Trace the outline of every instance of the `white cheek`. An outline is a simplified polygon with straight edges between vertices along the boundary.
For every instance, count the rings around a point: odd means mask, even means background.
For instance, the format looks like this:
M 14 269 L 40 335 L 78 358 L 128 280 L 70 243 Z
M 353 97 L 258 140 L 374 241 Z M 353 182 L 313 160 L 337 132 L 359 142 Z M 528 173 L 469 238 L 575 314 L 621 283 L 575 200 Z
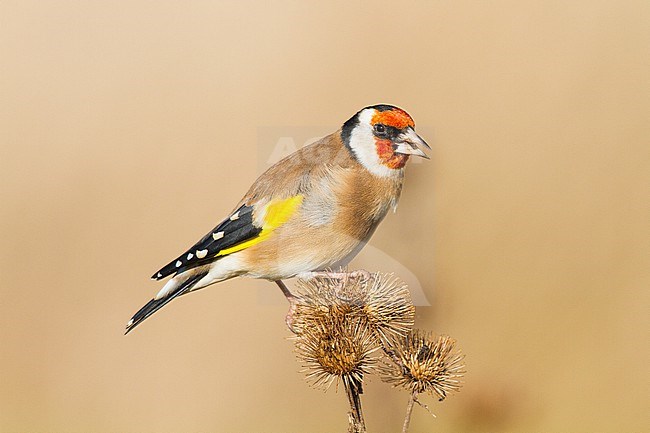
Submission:
M 380 177 L 390 177 L 398 175 L 402 169 L 392 169 L 384 165 L 379 158 L 375 143 L 375 139 L 370 124 L 374 110 L 366 110 L 359 114 L 359 124 L 353 130 L 350 137 L 350 147 L 353 151 L 361 164 L 372 173 Z

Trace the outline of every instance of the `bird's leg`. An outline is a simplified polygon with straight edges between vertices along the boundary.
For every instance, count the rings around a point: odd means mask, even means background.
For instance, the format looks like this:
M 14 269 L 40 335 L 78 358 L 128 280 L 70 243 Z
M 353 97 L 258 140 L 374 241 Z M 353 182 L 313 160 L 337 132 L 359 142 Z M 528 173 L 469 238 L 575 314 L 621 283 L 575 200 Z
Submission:
M 282 280 L 275 280 L 275 282 L 279 287 L 287 299 L 291 304 L 292 299 L 295 299 L 295 297 L 290 291 L 287 287 Z
M 287 299 L 289 303 L 289 310 L 285 318 L 285 322 L 289 329 L 294 333 L 297 333 L 293 326 L 294 322 L 294 315 L 297 309 L 296 302 L 296 297 L 290 291 L 287 287 L 282 280 L 275 280 L 275 282 L 279 287 Z

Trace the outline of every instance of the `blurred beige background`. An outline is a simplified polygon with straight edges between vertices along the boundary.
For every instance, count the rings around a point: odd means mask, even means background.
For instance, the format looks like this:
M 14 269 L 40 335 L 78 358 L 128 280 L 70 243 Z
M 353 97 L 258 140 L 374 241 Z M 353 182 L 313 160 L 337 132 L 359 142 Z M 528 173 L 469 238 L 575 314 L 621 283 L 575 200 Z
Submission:
M 310 390 L 301 377 L 284 324 L 285 308 L 278 288 L 264 281 L 235 280 L 175 301 L 126 338 L 121 333 L 128 318 L 161 287 L 148 276 L 211 228 L 234 205 L 260 171 L 260 132 L 272 128 L 334 130 L 362 106 L 385 101 L 408 109 L 433 147 L 431 162 L 410 165 L 398 213 L 387 217 L 371 244 L 416 275 L 433 306 L 418 308 L 418 326 L 454 336 L 466 354 L 467 372 L 465 389 L 441 403 L 426 398 L 437 418 L 416 407 L 412 431 L 499 432 L 648 432 L 649 421 L 650 149 L 650 5 L 649 1 L 443 1 L 346 3 L 308 2 L 24 1 L 0 1 L 0 432 L 345 432 L 345 394 Z M 364 400 L 369 432 L 398 431 L 408 396 L 373 379 Z M 362 253 L 356 264 L 391 272 Z

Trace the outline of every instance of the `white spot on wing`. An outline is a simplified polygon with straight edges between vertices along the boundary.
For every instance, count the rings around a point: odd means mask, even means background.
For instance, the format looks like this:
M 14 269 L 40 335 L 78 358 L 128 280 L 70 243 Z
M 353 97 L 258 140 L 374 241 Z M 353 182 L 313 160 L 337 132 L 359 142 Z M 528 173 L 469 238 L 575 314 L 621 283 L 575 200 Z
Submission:
M 179 259 L 175 264 L 175 265 L 177 268 L 181 266 L 182 264 L 182 263 Z
M 130 319 L 127 324 L 127 327 L 131 326 L 134 322 L 134 320 L 132 319 Z
M 157 278 L 162 278 L 162 276 L 161 272 L 158 272 L 157 274 Z
M 207 256 L 208 250 L 206 249 L 202 250 L 197 250 L 196 253 L 196 257 L 200 259 L 201 259 Z
M 187 260 L 191 260 L 193 257 L 194 256 L 193 253 L 189 252 L 191 253 L 188 253 L 187 258 Z
M 214 240 L 218 240 L 224 237 L 224 232 L 222 231 L 214 233 L 213 232 L 212 236 Z
M 237 212 L 233 214 L 230 218 L 231 222 L 232 221 L 239 219 L 239 211 L 237 211 Z

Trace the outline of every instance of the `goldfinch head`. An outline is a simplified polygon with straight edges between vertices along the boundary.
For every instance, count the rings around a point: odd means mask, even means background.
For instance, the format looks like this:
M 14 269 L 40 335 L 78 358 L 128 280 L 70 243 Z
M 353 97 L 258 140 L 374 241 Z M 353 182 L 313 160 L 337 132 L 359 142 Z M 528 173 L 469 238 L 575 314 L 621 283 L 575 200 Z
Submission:
M 430 148 L 424 140 L 416 134 L 414 121 L 407 112 L 397 107 L 389 105 L 375 105 L 364 108 L 358 112 L 343 125 L 341 132 L 341 137 L 346 147 L 363 166 L 374 174 L 381 176 L 395 175 L 403 168 L 411 155 L 428 158 L 422 149 L 423 147 Z

